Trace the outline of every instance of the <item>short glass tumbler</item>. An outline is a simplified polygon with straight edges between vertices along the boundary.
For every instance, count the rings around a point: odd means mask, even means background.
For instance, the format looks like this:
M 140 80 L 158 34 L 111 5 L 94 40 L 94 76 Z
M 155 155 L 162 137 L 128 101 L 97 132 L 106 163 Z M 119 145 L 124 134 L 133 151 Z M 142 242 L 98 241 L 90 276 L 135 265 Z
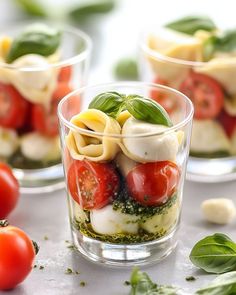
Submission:
M 183 48 L 179 45 L 171 47 L 170 43 L 162 41 L 165 40 L 170 40 L 170 31 L 163 29 L 150 30 L 141 36 L 139 44 L 139 61 L 140 77 L 142 81 L 151 82 L 168 86 L 178 90 L 188 96 L 192 101 L 195 109 L 194 113 L 192 133 L 190 148 L 190 155 L 187 168 L 187 179 L 194 181 L 208 182 L 230 181 L 236 179 L 236 133 L 235 82 L 236 64 L 234 59 L 225 57 L 221 58 L 215 58 L 209 61 L 199 61 L 198 55 L 201 50 L 198 43 Z M 175 107 L 167 98 L 156 93 L 152 98 L 165 106 L 168 112 L 172 112 Z M 201 40 L 201 31 L 199 31 L 199 40 Z
M 64 186 L 63 170 L 61 162 L 60 145 L 57 112 L 57 106 L 60 99 L 73 90 L 75 86 L 85 86 L 87 79 L 87 75 L 91 50 L 91 42 L 89 37 L 81 31 L 71 27 L 65 26 L 59 26 L 55 24 L 26 24 L 28 23 L 3 30 L 0 39 L 0 153 L 0 160 L 6 162 L 12 166 L 15 175 L 20 183 L 22 192 L 29 193 L 40 193 L 53 190 L 58 189 Z M 12 63 L 7 63 L 7 55 L 14 41 L 26 30 L 35 30 L 42 27 L 45 30 L 57 30 L 61 32 L 59 45 L 55 52 L 48 56 L 28 53 L 15 59 Z
M 66 179 L 70 221 L 74 244 L 82 255 L 89 260 L 107 265 L 120 266 L 153 263 L 167 256 L 175 248 L 177 241 L 176 233 L 179 226 L 185 171 L 189 148 L 193 110 L 192 103 L 186 96 L 175 90 L 164 86 L 139 82 L 125 82 L 99 85 L 81 88 L 66 96 L 60 103 L 58 109 L 61 131 L 61 140 L 64 168 Z M 151 92 L 157 92 L 168 96 L 177 106 L 176 111 L 170 115 L 174 126 L 169 128 L 161 125 L 151 124 L 134 118 L 126 111 L 121 112 L 115 119 L 98 110 L 88 109 L 89 104 L 93 98 L 99 94 L 112 91 L 126 95 L 137 95 L 149 98 Z M 81 105 L 81 113 L 76 112 L 76 104 Z

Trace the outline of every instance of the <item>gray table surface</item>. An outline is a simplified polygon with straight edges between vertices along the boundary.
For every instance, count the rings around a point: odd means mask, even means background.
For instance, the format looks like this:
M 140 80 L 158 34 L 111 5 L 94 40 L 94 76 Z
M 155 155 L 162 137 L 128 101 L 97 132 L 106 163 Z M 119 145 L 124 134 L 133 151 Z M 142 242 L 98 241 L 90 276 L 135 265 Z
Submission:
M 53 193 L 42 195 L 21 195 L 19 205 L 9 218 L 10 223 L 18 226 L 25 230 L 31 237 L 39 243 L 41 248 L 36 260 L 38 267 L 34 269 L 28 278 L 12 292 L 0 292 L 1 295 L 7 294 L 16 295 L 72 295 L 76 294 L 87 295 L 95 294 L 100 295 L 127 295 L 130 287 L 124 286 L 124 281 L 129 279 L 131 269 L 116 269 L 99 266 L 85 260 L 78 254 L 67 248 L 68 244 L 64 241 L 71 240 L 65 191 L 58 191 Z M 112 80 L 111 69 L 114 61 L 123 55 L 134 54 L 139 31 L 146 25 L 153 22 L 161 24 L 180 15 L 191 13 L 203 12 L 217 18 L 220 24 L 225 25 L 225 21 L 230 25 L 234 23 L 234 0 L 224 0 L 224 14 L 221 13 L 222 3 L 214 1 L 214 9 L 212 9 L 213 0 L 193 0 L 190 6 L 188 0 L 175 1 L 171 0 L 160 1 L 154 0 L 139 1 L 127 0 L 121 0 L 116 11 L 101 20 L 99 28 L 93 25 L 89 32 L 93 35 L 95 41 L 94 48 L 94 62 L 90 77 L 90 83 L 106 82 Z M 188 259 L 189 252 L 195 242 L 206 235 L 218 232 L 223 232 L 229 235 L 232 239 L 236 240 L 236 221 L 226 226 L 217 226 L 204 222 L 200 209 L 200 204 L 204 199 L 212 197 L 227 197 L 233 200 L 236 198 L 236 182 L 209 184 L 194 183 L 186 182 L 184 196 L 182 219 L 179 234 L 179 244 L 172 254 L 160 263 L 150 267 L 142 267 L 141 269 L 147 271 L 154 280 L 163 284 L 172 284 L 182 287 L 188 294 L 192 294 L 195 290 L 210 281 L 214 276 L 205 274 L 194 267 Z M 0 23 L 1 27 L 24 17 L 14 9 L 10 0 L 0 0 L 0 7 L 1 14 Z M 72 275 L 64 274 L 67 268 L 80 271 L 80 275 Z M 186 282 L 185 276 L 195 275 L 197 280 L 193 282 Z M 81 280 L 87 283 L 85 287 L 80 286 Z M 45 268 L 40 270 L 38 266 L 42 266 Z M 48 240 L 43 239 L 47 236 Z

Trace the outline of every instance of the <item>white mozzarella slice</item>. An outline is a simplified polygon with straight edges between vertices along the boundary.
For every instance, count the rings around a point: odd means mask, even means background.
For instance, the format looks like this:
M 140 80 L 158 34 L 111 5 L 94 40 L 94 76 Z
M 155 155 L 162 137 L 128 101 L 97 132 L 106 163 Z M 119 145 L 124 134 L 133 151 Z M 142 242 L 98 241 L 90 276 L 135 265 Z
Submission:
M 91 223 L 93 230 L 97 233 L 102 234 L 113 235 L 111 234 L 125 233 L 136 234 L 138 231 L 138 217 L 134 215 L 125 214 L 118 211 L 113 210 L 113 209 L 112 205 L 108 205 L 101 209 L 96 210 L 92 210 L 90 214 Z

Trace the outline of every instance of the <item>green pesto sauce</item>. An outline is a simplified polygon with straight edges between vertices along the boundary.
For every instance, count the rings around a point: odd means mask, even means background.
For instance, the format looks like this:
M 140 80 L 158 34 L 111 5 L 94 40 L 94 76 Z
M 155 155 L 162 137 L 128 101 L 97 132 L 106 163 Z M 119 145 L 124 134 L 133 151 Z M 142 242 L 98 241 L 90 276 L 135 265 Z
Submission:
M 229 157 L 230 155 L 231 154 L 227 151 L 223 151 L 223 150 L 221 151 L 217 151 L 209 153 L 199 152 L 190 151 L 190 156 L 200 158 L 218 158 Z
M 105 235 L 99 234 L 94 232 L 89 222 L 87 223 L 81 222 L 75 219 L 74 219 L 73 223 L 73 227 L 87 237 L 102 241 L 103 242 L 119 244 L 133 244 L 151 241 L 159 238 L 166 234 L 166 230 L 161 230 L 157 233 L 153 234 L 154 233 L 149 233 L 142 229 L 139 229 L 139 230 L 138 234 L 134 234 L 122 233 L 110 235 Z
M 151 217 L 157 214 L 161 214 L 163 215 L 167 213 L 169 208 L 173 206 L 176 203 L 177 199 L 177 194 L 175 193 L 164 205 L 160 206 L 144 206 L 138 203 L 129 196 L 126 190 L 122 192 L 124 193 L 119 194 L 115 201 L 113 203 L 113 208 L 115 211 L 119 210 L 123 213 L 133 215 L 140 216 L 140 221 L 144 222 L 146 219 Z
M 25 169 L 39 169 L 49 167 L 60 163 L 61 161 L 61 159 L 60 158 L 56 160 L 50 161 L 36 161 L 28 159 L 22 154 L 20 150 L 18 150 L 9 158 L 7 162 L 14 168 Z

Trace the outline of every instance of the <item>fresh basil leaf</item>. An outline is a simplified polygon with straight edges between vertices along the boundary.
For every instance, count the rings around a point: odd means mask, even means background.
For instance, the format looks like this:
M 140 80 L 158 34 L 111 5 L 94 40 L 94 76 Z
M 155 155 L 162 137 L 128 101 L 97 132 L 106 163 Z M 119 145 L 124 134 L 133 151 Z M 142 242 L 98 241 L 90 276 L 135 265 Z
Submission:
M 131 287 L 130 295 L 159 295 L 163 294 L 168 295 L 177 295 L 176 290 L 176 288 L 169 286 L 164 286 L 158 285 L 152 282 L 152 281 L 149 277 L 146 272 L 141 272 L 138 268 L 134 268 L 132 272 L 130 281 Z
M 217 28 L 214 22 L 209 18 L 205 16 L 188 16 L 169 23 L 164 26 L 166 27 L 176 31 L 191 35 L 193 35 L 196 31 L 201 30 L 209 31 L 213 31 Z
M 138 78 L 138 71 L 137 62 L 135 59 L 129 58 L 123 58 L 115 65 L 114 72 L 115 77 L 120 80 L 137 80 Z
M 13 42 L 7 57 L 7 62 L 10 63 L 16 59 L 24 55 L 29 54 L 40 54 L 38 55 L 48 56 L 52 54 L 56 51 L 60 44 L 61 35 L 60 31 L 44 24 L 35 24 L 26 28 Z
M 107 93 L 102 93 L 96 96 L 89 105 L 89 109 L 94 108 L 92 109 L 97 109 L 103 112 L 112 117 L 116 117 L 121 110 L 122 112 L 122 108 L 124 101 L 124 96 L 116 92 L 105 92 Z
M 236 244 L 227 236 L 223 234 L 217 233 L 211 236 L 208 236 L 196 243 L 192 250 L 190 254 L 190 259 L 193 264 L 198 267 L 210 273 L 218 273 L 218 274 L 231 271 L 236 269 Z
M 233 271 L 219 276 L 214 280 L 209 285 L 198 290 L 195 294 L 200 295 L 235 295 L 236 293 L 236 271 Z
M 220 35 L 214 35 L 208 38 L 203 45 L 203 50 L 204 60 L 207 61 L 211 59 L 216 52 L 232 52 L 236 51 L 236 30 L 231 30 L 225 32 Z
M 69 17 L 73 19 L 75 21 L 79 21 L 82 19 L 95 14 L 107 13 L 111 11 L 114 7 L 115 5 L 115 1 L 113 0 L 93 0 L 95 1 L 91 1 L 88 3 L 83 4 L 78 7 L 73 8 L 69 13 Z
M 150 99 L 146 98 L 142 98 L 139 96 L 132 95 L 132 99 L 129 95 L 126 102 L 126 106 L 127 110 L 131 113 L 131 115 L 138 120 L 141 120 L 149 123 L 158 124 L 164 125 L 169 127 L 172 126 L 172 123 L 169 117 L 169 116 L 165 110 L 161 105 L 154 101 Z
M 43 17 L 47 16 L 47 13 L 45 7 L 42 5 L 36 0 L 32 1 L 33 0 L 15 0 L 16 3 L 28 14 L 34 16 L 38 16 Z

